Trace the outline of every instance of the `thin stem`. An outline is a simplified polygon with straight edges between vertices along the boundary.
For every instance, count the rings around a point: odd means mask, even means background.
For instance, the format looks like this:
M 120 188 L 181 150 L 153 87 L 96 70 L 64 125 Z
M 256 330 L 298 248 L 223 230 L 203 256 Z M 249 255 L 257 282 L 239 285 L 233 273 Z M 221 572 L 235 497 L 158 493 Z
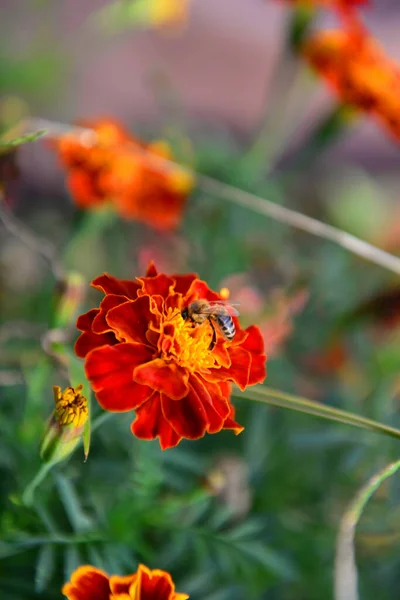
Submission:
M 400 468 L 400 459 L 387 466 L 368 481 L 366 485 L 362 487 L 347 509 L 341 521 L 338 535 L 336 548 L 334 581 L 335 585 L 335 600 L 358 600 L 358 579 L 355 558 L 354 540 L 356 527 L 362 512 L 366 504 L 373 494 L 383 482 Z
M 334 421 L 372 431 L 385 434 L 400 440 L 400 430 L 356 414 L 340 409 L 332 407 L 310 400 L 287 393 L 265 386 L 260 386 L 257 388 L 246 390 L 244 397 L 250 400 L 313 415 L 330 421 Z
M 25 489 L 22 496 L 22 503 L 26 506 L 32 506 L 34 499 L 34 495 L 37 488 L 44 480 L 51 469 L 53 465 L 52 463 L 45 463 L 41 465 L 39 470 L 33 479 L 28 485 Z
M 2 193 L 0 191 L 0 220 L 8 232 L 15 236 L 32 251 L 43 257 L 49 264 L 56 281 L 63 281 L 64 275 L 64 271 L 58 258 L 56 250 L 52 244 L 45 240 L 39 237 L 27 228 L 6 206 Z

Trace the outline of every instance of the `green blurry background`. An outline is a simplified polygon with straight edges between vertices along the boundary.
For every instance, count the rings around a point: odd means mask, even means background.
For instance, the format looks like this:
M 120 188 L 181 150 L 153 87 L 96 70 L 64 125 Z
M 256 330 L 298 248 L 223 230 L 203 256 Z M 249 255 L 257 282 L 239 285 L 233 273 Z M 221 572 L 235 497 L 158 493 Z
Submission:
M 103 271 L 125 278 L 141 275 L 151 257 L 166 272 L 196 271 L 212 288 L 230 287 L 233 299 L 241 302 L 242 324 L 259 323 L 266 339 L 269 385 L 400 427 L 398 404 L 400 392 L 400 331 L 395 318 L 400 312 L 400 292 L 389 305 L 394 318 L 388 325 L 381 316 L 390 310 L 379 295 L 399 285 L 394 275 L 324 240 L 297 231 L 197 188 L 189 199 L 183 221 L 177 233 L 161 235 L 140 224 L 123 222 L 110 212 L 78 215 L 63 185 L 63 172 L 45 142 L 39 140 L 18 149 L 19 179 L 9 185 L 8 204 L 24 226 L 35 233 L 36 253 L 25 243 L 26 232 L 14 235 L 0 223 L 0 597 L 5 600 L 61 598 L 60 587 L 78 565 L 88 562 L 111 573 L 128 574 L 141 562 L 171 572 L 178 588 L 196 600 L 319 600 L 332 597 L 335 541 L 341 516 L 358 489 L 373 473 L 398 456 L 398 441 L 290 411 L 253 404 L 243 396 L 235 400 L 239 421 L 246 429 L 239 437 L 224 432 L 162 452 L 158 444 L 136 440 L 130 433 L 131 414 L 103 416 L 94 401 L 91 452 L 85 464 L 81 447 L 68 461 L 59 464 L 38 487 L 32 507 L 23 506 L 21 494 L 40 468 L 39 444 L 53 405 L 52 385 L 69 385 L 54 361 L 42 350 L 41 337 L 54 323 L 55 279 L 44 254 L 50 245 L 65 269 L 79 271 L 87 282 Z M 145 139 L 165 138 L 173 145 L 176 155 L 202 173 L 331 224 L 394 253 L 400 252 L 399 150 L 374 123 L 356 122 L 326 134 L 321 125 L 334 109 L 334 102 L 284 45 L 292 19 L 284 5 L 272 2 L 193 2 L 189 24 L 181 30 L 144 31 L 132 12 L 104 20 L 104 2 L 20 2 L 0 1 L 0 117 L 3 130 L 28 113 L 66 123 L 80 118 L 111 114 Z M 393 600 L 399 587 L 399 478 L 395 476 L 381 487 L 362 516 L 357 536 L 360 598 Z M 371 17 L 380 33 L 398 18 L 395 5 L 385 1 Z M 81 313 L 99 301 L 98 293 L 89 290 Z M 359 308 L 373 296 L 378 299 L 365 311 Z

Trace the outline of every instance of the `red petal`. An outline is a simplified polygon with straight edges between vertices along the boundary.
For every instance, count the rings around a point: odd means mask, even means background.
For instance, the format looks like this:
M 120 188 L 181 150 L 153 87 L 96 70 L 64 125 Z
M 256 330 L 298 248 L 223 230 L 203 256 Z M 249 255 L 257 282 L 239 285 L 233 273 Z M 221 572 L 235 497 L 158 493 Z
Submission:
M 173 285 L 174 281 L 172 278 L 164 274 L 160 274 L 149 278 L 137 278 L 142 284 L 142 290 L 140 291 L 140 295 L 147 294 L 151 296 L 156 294 L 161 295 L 164 299 L 168 296 L 170 288 Z
M 129 590 L 131 586 L 137 579 L 137 573 L 125 576 L 121 576 L 115 575 L 116 576 L 111 576 L 109 581 L 110 589 L 113 598 L 120 594 L 126 594 L 129 598 Z
M 98 308 L 94 308 L 78 317 L 76 324 L 77 329 L 81 331 L 91 331 L 93 321 L 100 311 Z
M 150 311 L 150 300 L 149 296 L 143 296 L 133 301 L 125 302 L 114 308 L 109 311 L 106 317 L 108 325 L 118 332 L 120 336 L 124 341 L 131 342 L 139 342 L 148 345 L 148 341 L 146 335 L 150 323 L 156 320 L 154 315 Z
M 144 385 L 148 385 L 156 391 L 162 392 L 174 400 L 180 399 L 186 395 L 188 391 L 188 371 L 175 363 L 166 363 L 163 359 L 157 358 L 149 362 L 139 365 L 134 372 L 134 378 L 136 382 Z
M 261 332 L 259 328 L 255 326 L 251 326 L 244 330 L 248 333 L 247 337 L 241 345 L 241 347 L 247 350 L 251 353 L 255 353 L 260 354 L 264 353 L 264 341 Z
M 210 300 L 218 300 L 220 295 L 210 290 L 206 283 L 201 280 L 197 279 L 192 282 L 190 287 L 184 300 L 187 305 L 196 300 L 200 298 L 204 298 Z
M 87 357 L 85 365 L 85 370 L 100 405 L 106 410 L 113 412 L 119 412 L 131 410 L 139 406 L 150 397 L 153 392 L 151 388 L 136 383 L 133 379 L 133 370 L 140 363 L 149 359 L 148 349 L 140 344 L 133 344 L 123 343 L 115 346 L 106 346 L 92 351 Z
M 77 340 L 75 344 L 75 352 L 77 356 L 81 358 L 85 358 L 89 352 L 97 348 L 104 346 L 112 346 L 118 343 L 118 342 L 113 333 L 107 333 L 99 335 L 91 332 L 83 332 Z
M 174 589 L 174 585 L 169 573 L 158 570 L 154 570 L 150 571 L 146 566 L 140 565 L 137 573 L 138 577 L 137 585 L 140 591 L 138 597 L 142 600 L 170 600 Z
M 117 306 L 127 301 L 125 296 L 111 294 L 107 294 L 101 302 L 99 312 L 94 319 L 92 325 L 92 332 L 99 334 L 111 331 L 110 327 L 106 320 L 106 316 L 108 311 Z
M 136 281 L 130 280 L 124 280 L 118 279 L 106 273 L 103 274 L 94 279 L 91 285 L 97 289 L 101 290 L 106 294 L 110 294 L 123 295 L 131 299 L 135 299 L 137 296 L 137 292 L 140 286 Z
M 71 581 L 65 584 L 62 589 L 62 594 L 68 598 L 68 600 L 109 600 L 110 595 L 109 578 L 104 572 L 89 565 L 80 567 L 71 575 Z
M 248 384 L 251 361 L 251 356 L 249 352 L 240 347 L 229 347 L 228 351 L 231 359 L 231 366 L 228 368 L 221 366 L 219 370 L 212 370 L 211 373 L 223 380 L 233 381 L 238 385 L 241 390 L 244 390 Z M 208 380 L 208 375 L 204 377 Z
M 229 415 L 224 424 L 224 429 L 229 429 L 234 431 L 235 435 L 239 435 L 244 429 L 244 427 L 239 424 L 234 420 L 235 414 L 235 410 L 233 406 L 231 404 L 231 410 Z
M 155 393 L 151 398 L 140 406 L 136 411 L 136 419 L 131 425 L 131 430 L 134 435 L 140 439 L 151 440 L 159 437 L 162 450 L 176 446 L 182 438 L 174 430 L 165 418 L 161 409 L 160 395 Z
M 191 285 L 198 277 L 196 274 L 188 274 L 184 275 L 174 275 L 172 276 L 175 281 L 174 292 L 179 294 L 186 295 Z
M 228 416 L 230 411 L 230 406 L 228 401 L 221 393 L 221 389 L 217 384 L 206 382 L 200 378 L 194 375 L 192 375 L 190 379 L 190 385 L 195 394 L 197 395 L 206 413 L 208 422 L 207 432 L 211 433 L 215 433 L 221 430 L 225 420 Z
M 206 432 L 209 425 L 206 412 L 200 398 L 194 389 L 190 386 L 188 395 L 180 400 L 172 400 L 167 396 L 161 394 L 162 409 L 164 416 L 178 434 L 187 439 L 197 439 L 203 437 Z
M 151 261 L 147 269 L 145 277 L 155 277 L 157 274 L 157 270 L 154 262 L 152 261 Z

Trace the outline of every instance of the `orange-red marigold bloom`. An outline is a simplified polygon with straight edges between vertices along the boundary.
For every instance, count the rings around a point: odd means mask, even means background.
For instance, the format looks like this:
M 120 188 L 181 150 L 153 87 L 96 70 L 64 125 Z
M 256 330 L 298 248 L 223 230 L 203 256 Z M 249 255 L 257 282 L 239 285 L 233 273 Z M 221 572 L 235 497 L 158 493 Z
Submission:
M 175 592 L 175 586 L 169 573 L 161 570 L 151 570 L 143 565 L 139 565 L 137 572 L 127 576 L 109 576 L 101 570 L 88 565 L 79 567 L 71 576 L 71 581 L 65 584 L 62 589 L 62 593 L 70 600 L 187 600 L 190 596 Z
M 236 334 L 232 342 L 228 342 L 219 334 L 213 351 L 209 349 L 213 330 L 207 321 L 197 328 L 181 317 L 181 310 L 196 299 L 219 300 L 219 296 L 194 274 L 168 276 L 164 274 L 157 274 L 155 267 L 151 264 L 146 275 L 133 281 L 120 280 L 106 274 L 97 277 L 91 284 L 105 294 L 100 306 L 79 317 L 76 327 L 83 332 L 76 342 L 75 350 L 79 357 L 85 358 L 85 370 L 99 403 L 105 410 L 116 412 L 136 410 L 136 417 L 131 427 L 133 434 L 142 439 L 159 439 L 162 449 L 176 446 L 182 438 L 197 439 L 207 433 L 216 433 L 223 429 L 232 429 L 237 435 L 244 429 L 234 421 L 234 409 L 230 402 L 231 382 L 236 383 L 243 391 L 247 386 L 262 382 L 266 375 L 263 341 L 259 328 L 252 326 L 243 331 L 235 317 Z
M 172 161 L 174 157 L 167 142 L 154 142 L 146 145 L 133 138 L 119 125 L 111 120 L 82 124 L 87 130 L 77 134 L 75 130 L 63 135 L 54 142 L 58 150 L 61 160 L 67 169 L 67 185 L 74 200 L 80 208 L 89 209 L 111 202 L 123 218 L 139 220 L 161 230 L 170 230 L 175 228 L 181 220 L 186 198 L 193 187 L 194 179 L 190 171 L 182 167 L 159 163 L 160 158 Z
M 344 103 L 351 105 L 360 110 L 372 114 L 378 118 L 395 137 L 400 138 L 400 67 L 388 57 L 373 37 L 369 35 L 367 31 L 360 26 L 356 29 L 323 31 L 315 34 L 305 43 L 303 51 L 305 56 L 314 68 L 337 94 Z

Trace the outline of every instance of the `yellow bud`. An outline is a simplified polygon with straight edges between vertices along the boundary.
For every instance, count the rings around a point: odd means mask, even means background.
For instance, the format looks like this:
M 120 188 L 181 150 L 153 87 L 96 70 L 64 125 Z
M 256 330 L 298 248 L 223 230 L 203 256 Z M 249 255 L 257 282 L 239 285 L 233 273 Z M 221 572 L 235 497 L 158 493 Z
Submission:
M 55 406 L 54 417 L 57 423 L 61 426 L 65 426 L 72 425 L 76 428 L 82 427 L 87 420 L 88 414 L 87 400 L 81 393 L 83 386 L 79 384 L 76 388 L 68 387 L 62 392 L 60 386 L 53 386 L 53 390 L 56 408 Z
M 66 458 L 74 451 L 80 441 L 83 432 L 84 426 L 88 418 L 88 404 L 86 398 L 82 394 L 83 385 L 79 385 L 75 388 L 68 386 L 63 392 L 59 386 L 53 386 L 53 390 L 55 403 L 55 409 L 50 419 L 41 447 L 41 456 L 44 462 L 54 464 Z

